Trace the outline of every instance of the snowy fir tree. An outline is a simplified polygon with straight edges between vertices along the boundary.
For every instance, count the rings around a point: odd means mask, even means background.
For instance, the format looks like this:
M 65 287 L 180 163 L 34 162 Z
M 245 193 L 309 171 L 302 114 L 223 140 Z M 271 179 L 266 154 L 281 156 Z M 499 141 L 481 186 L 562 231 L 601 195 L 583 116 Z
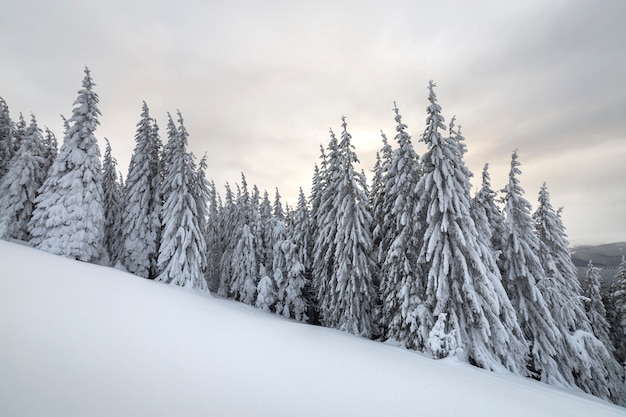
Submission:
M 188 134 L 184 125 L 182 115 L 178 112 L 178 128 L 175 135 L 169 139 L 170 158 L 163 181 L 163 189 L 167 190 L 162 212 L 162 240 L 159 251 L 158 262 L 159 274 L 155 279 L 160 282 L 208 291 L 207 283 L 203 272 L 206 266 L 205 259 L 206 241 L 199 224 L 197 201 L 194 191 L 194 184 L 197 180 L 196 166 L 191 153 L 187 152 Z
M 567 363 L 567 358 L 562 357 L 565 351 L 563 336 L 556 324 L 545 299 L 537 284 L 546 275 L 538 256 L 540 242 L 534 231 L 534 223 L 530 213 L 531 205 L 523 196 L 524 192 L 519 183 L 518 176 L 520 172 L 517 151 L 513 151 L 508 183 L 503 190 L 503 198 L 505 219 L 504 238 L 505 243 L 501 263 L 503 280 L 510 298 L 516 310 L 520 324 L 530 345 L 529 370 L 534 377 L 551 385 L 571 387 L 575 386 L 571 373 L 562 369 L 561 362 Z
M 231 264 L 232 278 L 230 285 L 230 293 L 232 298 L 249 305 L 254 305 L 256 298 L 256 290 L 258 283 L 258 274 L 259 270 L 256 255 L 256 247 L 254 237 L 248 224 L 244 223 L 242 228 L 240 237 L 232 254 Z
M 14 126 L 13 137 L 11 151 L 11 155 L 15 156 L 21 145 L 22 140 L 26 137 L 27 133 L 27 124 L 21 112 L 18 119 Z
M 208 207 L 208 214 L 206 235 L 207 251 L 207 278 L 209 290 L 216 293 L 219 289 L 220 275 L 220 261 L 222 254 L 222 249 L 220 229 L 220 214 L 222 211 L 221 203 L 214 183 L 212 180 L 209 184 Z
M 103 191 L 104 223 L 104 240 L 103 245 L 109 258 L 110 264 L 114 265 L 118 258 L 121 251 L 122 198 L 121 189 L 117 173 L 117 161 L 111 154 L 111 149 L 110 142 L 105 138 L 106 144 L 105 153 L 103 159 L 103 181 L 102 185 Z
M 257 234 L 261 240 L 258 246 L 258 261 L 264 265 L 268 271 L 269 274 L 272 275 L 273 255 L 274 249 L 276 224 L 278 219 L 274 217 L 272 204 L 270 200 L 267 191 L 264 191 L 263 197 L 259 206 L 259 218 L 260 224 L 257 224 L 258 229 Z
M 383 173 L 383 189 L 384 195 L 377 210 L 382 213 L 378 215 L 381 221 L 375 233 L 379 240 L 378 259 L 381 266 L 381 277 L 380 288 L 381 310 L 379 314 L 379 321 L 383 338 L 394 340 L 409 348 L 418 349 L 423 347 L 431 317 L 423 302 L 423 287 L 417 267 L 417 255 L 416 251 L 419 246 L 419 240 L 421 223 L 419 218 L 413 217 L 417 200 L 416 186 L 421 176 L 419 157 L 413 147 L 410 137 L 406 131 L 407 127 L 402 121 L 398 108 L 394 104 L 397 147 L 389 157 L 386 169 Z M 383 156 L 388 152 L 383 146 Z
M 160 216 L 161 199 L 160 192 L 159 154 L 161 145 L 155 121 L 150 116 L 147 104 L 143 102 L 141 119 L 137 124 L 137 128 L 135 136 L 135 146 L 130 162 L 125 186 L 122 213 L 122 245 L 120 260 L 123 266 L 131 273 L 146 278 L 154 278 L 157 272 L 156 263 L 158 255 L 158 239 L 161 227 Z M 176 130 L 174 129 L 174 138 L 169 139 L 176 144 Z
M 306 227 L 306 221 L 301 226 L 296 236 L 293 228 L 287 229 L 286 223 L 282 220 L 275 218 L 273 239 L 274 243 L 272 256 L 273 262 L 272 268 L 273 272 L 272 277 L 277 290 L 277 294 L 275 308 L 276 314 L 282 315 L 286 317 L 294 318 L 299 321 L 307 321 L 307 302 L 305 298 L 305 289 L 307 282 L 305 267 L 304 263 L 306 256 L 303 252 L 305 246 L 293 239 L 297 236 L 302 236 L 302 232 Z
M 570 372 L 576 385 L 585 391 L 606 399 L 614 398 L 621 389 L 621 366 L 615 361 L 610 352 L 594 334 L 585 311 L 576 269 L 569 253 L 569 246 L 561 219 L 557 212 L 552 208 L 546 184 L 544 183 L 539 193 L 539 205 L 533 216 L 536 232 L 539 238 L 540 249 L 538 253 L 545 274 L 537 283 L 551 312 L 556 324 L 564 338 L 565 352 L 560 353 L 559 364 L 563 374 Z
M 232 255 L 237 243 L 236 234 L 238 225 L 233 192 L 228 182 L 225 186 L 225 201 L 219 216 L 220 250 L 221 255 L 220 260 L 219 282 L 217 294 L 222 297 L 228 297 L 230 294 L 230 285 L 232 274 Z
M 13 148 L 13 138 L 14 124 L 10 117 L 9 108 L 5 100 L 0 96 L 0 181 L 8 169 L 9 162 L 14 154 L 12 152 Z
M 37 125 L 36 119 L 33 114 L 30 124 L 15 156 L 11 159 L 7 171 L 0 181 L 0 239 L 16 239 L 24 241 L 29 241 L 28 225 L 34 210 L 34 202 L 39 190 L 45 179 L 47 172 L 46 150 L 43 143 L 42 131 Z
M 275 304 L 276 300 L 276 291 L 274 283 L 272 279 L 268 274 L 265 267 L 262 264 L 259 269 L 259 273 L 260 279 L 257 288 L 257 295 L 255 305 L 257 308 L 268 311 L 272 310 Z
M 585 277 L 586 284 L 584 294 L 586 301 L 586 310 L 592 331 L 613 355 L 615 349 L 609 335 L 611 330 L 606 317 L 606 310 L 602 298 L 600 275 L 600 269 L 594 266 L 590 259 L 587 269 Z
M 614 341 L 614 345 L 616 349 L 616 356 L 618 360 L 626 362 L 626 260 L 625 256 L 622 256 L 620 264 L 618 266 L 618 271 L 614 278 L 616 282 L 616 289 L 612 295 L 615 316 L 613 329 Z
M 329 180 L 328 191 L 333 190 L 330 196 L 334 215 L 325 217 L 329 223 L 333 223 L 334 250 L 331 254 L 332 264 L 328 280 L 320 298 L 324 323 L 329 326 L 358 335 L 369 337 L 373 334 L 372 300 L 374 295 L 373 278 L 376 273 L 376 266 L 372 256 L 371 217 L 365 177 L 363 173 L 354 172 L 353 164 L 358 163 L 344 117 L 341 122 L 343 130 L 341 140 L 337 146 L 335 159 Z
M 273 207 L 273 217 L 279 220 L 285 220 L 285 212 L 282 205 L 281 200 L 281 196 L 277 187 L 276 189 L 275 196 Z
M 330 133 L 331 137 L 328 146 L 328 156 L 322 151 L 321 157 L 322 161 L 321 169 L 316 172 L 318 178 L 314 177 L 314 181 L 311 199 L 314 232 L 313 265 L 313 280 L 316 297 L 316 309 L 320 324 L 331 327 L 327 321 L 332 307 L 331 290 L 328 286 L 334 271 L 334 264 L 335 250 L 337 246 L 336 240 L 337 226 L 337 209 L 334 198 L 338 191 L 336 187 L 342 176 L 341 167 L 341 159 L 338 148 L 338 142 L 332 129 Z
M 209 206 L 209 199 L 211 195 L 210 183 L 208 181 L 206 177 L 207 161 L 206 155 L 205 154 L 198 164 L 193 184 L 192 194 L 195 200 L 196 212 L 196 218 L 200 232 L 204 238 L 205 245 L 200 252 L 201 258 L 201 262 L 203 266 L 203 274 L 207 276 L 208 260 L 208 253 L 209 255 L 207 239 L 208 234 Z
M 287 289 L 288 296 L 285 302 L 289 309 L 291 316 L 297 320 L 302 321 L 308 321 L 313 308 L 314 300 L 311 282 L 311 257 L 310 220 L 306 198 L 302 189 L 300 187 L 298 202 L 296 209 L 293 216 L 293 221 L 288 230 L 289 235 L 293 244 L 294 253 L 290 257 L 292 260 L 291 265 L 288 271 L 288 280 L 293 280 L 292 287 Z M 301 311 L 302 307 L 306 310 Z
M 44 172 L 47 174 L 58 154 L 58 144 L 55 135 L 46 126 L 44 138 L 42 143 L 45 150 L 46 161 L 44 167 Z
M 83 261 L 91 262 L 100 258 L 103 249 L 102 244 L 104 229 L 104 211 L 102 201 L 102 175 L 99 148 L 94 133 L 99 122 L 98 97 L 93 90 L 94 85 L 89 70 L 85 67 L 85 75 L 81 89 L 75 102 L 72 116 L 68 121 L 68 126 L 62 146 L 35 201 L 36 205 L 29 227 L 32 246 L 48 252 Z
M 231 298 L 249 305 L 254 305 L 256 298 L 256 290 L 259 280 L 259 253 L 258 223 L 255 218 L 259 210 L 254 210 L 246 179 L 242 173 L 242 183 L 239 189 L 234 207 L 234 214 L 232 236 L 233 248 L 229 255 L 230 263 L 229 288 L 228 293 Z
M 459 135 L 453 129 L 450 137 L 444 139 L 440 130 L 445 128 L 432 81 L 429 85 L 429 100 L 427 126 L 422 138 L 429 150 L 422 156 L 423 175 L 416 187 L 419 198 L 416 209 L 417 216 L 425 220 L 423 238 L 418 260 L 419 268 L 426 281 L 424 302 L 443 330 L 439 330 L 437 326 L 429 333 L 429 345 L 438 347 L 436 354 L 440 357 L 457 355 L 484 368 L 493 370 L 508 369 L 516 373 L 524 373 L 526 345 L 513 308 L 501 282 L 501 278 L 487 238 L 479 235 L 470 214 L 470 174 L 463 161 Z M 444 313 L 443 323 L 438 317 Z M 447 340 L 436 340 L 444 335 Z M 446 352 L 446 347 L 455 349 Z
M 499 265 L 500 263 L 500 255 L 504 247 L 503 237 L 504 235 L 504 217 L 496 204 L 496 194 L 491 187 L 491 181 L 488 169 L 489 165 L 485 163 L 482 173 L 482 184 L 472 201 L 472 215 L 479 235 L 486 237 L 490 243 Z
M 284 301 L 285 289 L 287 282 L 287 277 L 288 261 L 286 253 L 285 253 L 287 245 L 287 231 L 285 222 L 281 220 L 277 220 L 274 225 L 272 239 L 273 245 L 273 249 L 271 257 L 272 261 L 272 265 L 271 269 L 273 282 L 275 283 L 277 290 L 277 296 L 275 309 L 278 315 L 282 314 Z
M 374 248 L 377 258 L 377 263 L 382 264 L 382 253 L 386 254 L 390 242 L 383 242 L 383 238 L 387 236 L 388 224 L 391 217 L 386 211 L 389 208 L 386 189 L 386 182 L 392 159 L 393 151 L 385 134 L 381 131 L 383 145 L 380 151 L 376 152 L 376 162 L 372 171 L 373 173 L 372 185 L 370 193 L 370 205 L 372 208 L 373 228 L 372 233 Z

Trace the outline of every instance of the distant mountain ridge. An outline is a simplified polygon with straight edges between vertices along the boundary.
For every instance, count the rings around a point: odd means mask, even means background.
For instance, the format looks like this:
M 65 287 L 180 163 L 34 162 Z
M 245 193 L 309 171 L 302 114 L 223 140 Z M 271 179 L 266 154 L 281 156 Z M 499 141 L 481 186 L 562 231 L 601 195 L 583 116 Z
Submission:
M 623 255 L 626 255 L 626 242 L 619 242 L 600 245 L 587 245 L 572 247 L 571 252 L 572 260 L 576 266 L 581 267 L 587 266 L 590 259 L 596 267 L 614 267 L 619 264 Z

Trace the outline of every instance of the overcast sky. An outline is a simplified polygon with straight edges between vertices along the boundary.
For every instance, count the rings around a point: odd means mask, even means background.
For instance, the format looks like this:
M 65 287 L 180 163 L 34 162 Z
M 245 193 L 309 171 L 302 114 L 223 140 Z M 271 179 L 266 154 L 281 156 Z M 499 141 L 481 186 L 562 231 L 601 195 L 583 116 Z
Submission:
M 300 185 L 309 194 L 313 166 L 319 159 L 319 144 L 327 144 L 329 127 L 340 133 L 341 116 L 345 114 L 363 170 L 371 171 L 382 129 L 391 140 L 395 134 L 392 108 L 395 99 L 420 155 L 426 150 L 418 140 L 424 128 L 428 80 L 433 79 L 438 85 L 436 92 L 447 121 L 454 115 L 462 126 L 468 149 L 465 160 L 475 174 L 474 187 L 478 186 L 483 163 L 490 162 L 493 189 L 502 189 L 507 180 L 512 150 L 518 149 L 526 198 L 535 206 L 540 185 L 546 180 L 554 207 L 564 206 L 564 221 L 572 244 L 593 244 L 626 240 L 626 0 L 573 1 L 543 0 L 499 1 L 400 1 L 284 0 L 246 1 L 81 0 L 4 0 L 0 1 L 0 96 L 7 101 L 13 118 L 31 112 L 62 139 L 61 113 L 69 117 L 87 65 L 90 69 L 100 98 L 101 124 L 96 134 L 103 149 L 106 136 L 124 173 L 134 146 L 135 129 L 144 99 L 164 132 L 167 112 L 181 111 L 190 135 L 190 147 L 198 157 L 208 153 L 208 175 L 219 186 L 236 183 L 244 171 L 248 181 L 273 195 L 275 186 L 294 205 Z

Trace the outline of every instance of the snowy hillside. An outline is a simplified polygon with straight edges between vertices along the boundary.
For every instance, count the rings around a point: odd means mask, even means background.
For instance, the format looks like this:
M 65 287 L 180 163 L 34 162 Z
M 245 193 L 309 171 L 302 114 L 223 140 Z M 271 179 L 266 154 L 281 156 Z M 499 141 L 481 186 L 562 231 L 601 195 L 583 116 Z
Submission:
M 300 324 L 237 303 L 188 292 L 183 289 L 150 281 L 108 268 L 73 261 L 0 240 L 0 416 L 82 416 L 274 416 L 534 416 L 626 416 L 626 410 L 587 395 L 575 395 L 528 379 L 489 372 L 449 360 L 436 361 L 412 352 L 329 329 Z

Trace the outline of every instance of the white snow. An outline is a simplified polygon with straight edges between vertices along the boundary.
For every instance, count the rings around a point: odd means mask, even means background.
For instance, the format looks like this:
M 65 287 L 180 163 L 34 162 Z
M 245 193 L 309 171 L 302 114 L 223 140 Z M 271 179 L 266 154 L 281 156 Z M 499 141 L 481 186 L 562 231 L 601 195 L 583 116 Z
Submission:
M 529 379 L 481 370 L 454 360 L 432 360 L 414 352 L 332 330 L 298 323 L 242 304 L 151 281 L 109 268 L 78 262 L 0 240 L 0 416 L 38 417 L 159 416 L 458 416 L 471 417 L 558 416 L 577 417 L 626 416 L 626 410 L 590 396 L 563 391 Z

